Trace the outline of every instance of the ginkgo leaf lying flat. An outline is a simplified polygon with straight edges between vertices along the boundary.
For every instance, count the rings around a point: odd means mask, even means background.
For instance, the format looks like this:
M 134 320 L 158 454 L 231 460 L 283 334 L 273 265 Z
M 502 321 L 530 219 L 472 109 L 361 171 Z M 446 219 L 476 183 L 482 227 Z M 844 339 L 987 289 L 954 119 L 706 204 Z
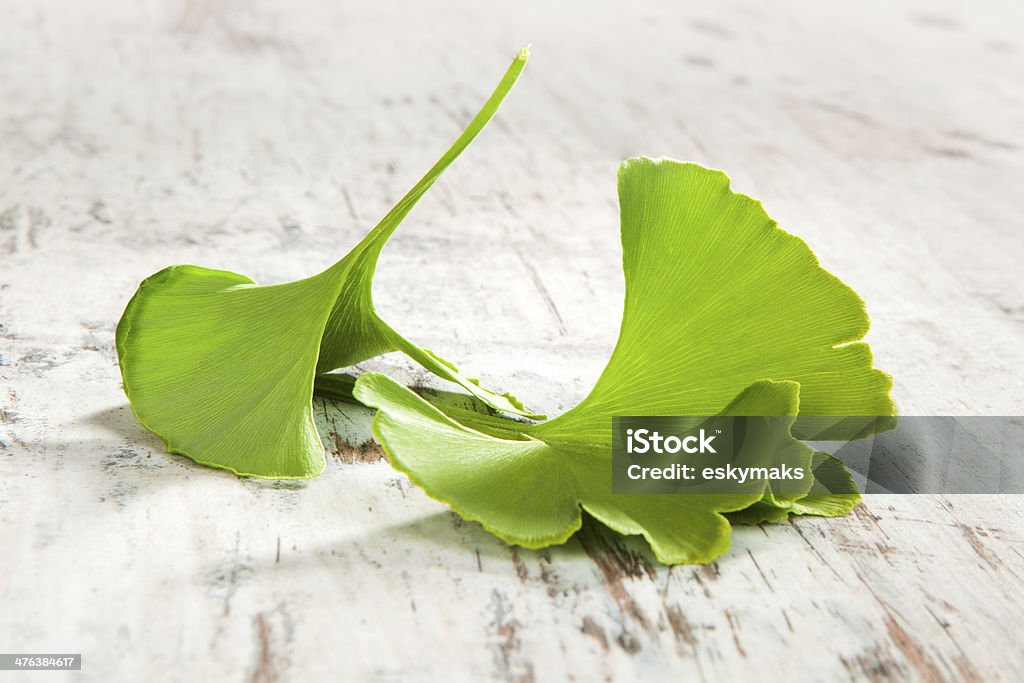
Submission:
M 139 422 L 162 438 L 169 449 L 209 466 L 224 468 L 241 475 L 283 479 L 315 477 L 324 467 L 324 450 L 312 420 L 311 402 L 315 372 L 325 372 L 390 351 L 403 351 L 437 375 L 457 383 L 494 409 L 528 417 L 539 418 L 508 394 L 498 395 L 460 374 L 454 366 L 401 336 L 377 315 L 372 301 L 372 282 L 377 260 L 390 235 L 432 184 L 487 124 L 511 89 L 529 57 L 525 49 L 515 59 L 492 96 L 444 156 L 350 253 L 324 272 L 301 281 L 262 287 L 243 275 L 193 266 L 172 266 L 146 279 L 129 303 L 117 327 L 116 343 L 125 391 Z
M 581 527 L 581 509 L 622 534 L 643 534 L 660 560 L 666 563 L 710 562 L 729 546 L 730 526 L 721 513 L 745 508 L 761 498 L 765 483 L 751 480 L 743 490 L 727 494 L 612 494 L 611 449 L 577 440 L 544 440 L 525 424 L 518 434 L 509 430 L 509 420 L 477 415 L 473 428 L 460 424 L 407 388 L 381 373 L 366 373 L 356 383 L 355 398 L 379 411 L 374 420 L 374 435 L 388 453 L 393 467 L 404 472 L 433 497 L 447 503 L 465 519 L 476 521 L 507 542 L 533 548 L 562 543 Z M 798 386 L 792 382 L 764 381 L 753 383 L 721 412 L 725 415 L 784 415 L 797 413 Z M 786 432 L 775 434 L 775 448 L 788 448 L 810 459 L 813 451 Z
M 798 497 L 755 496 L 739 506 L 712 498 L 694 508 L 697 499 L 667 503 L 657 511 L 631 514 L 610 497 L 610 473 L 596 470 L 610 468 L 613 415 L 715 415 L 759 380 L 774 380 L 799 389 L 799 416 L 792 428 L 798 436 L 801 422 L 816 416 L 894 414 L 889 376 L 873 368 L 869 346 L 858 342 L 870 325 L 862 301 L 851 289 L 821 267 L 806 243 L 776 226 L 757 201 L 731 191 L 726 174 L 689 163 L 641 158 L 624 161 L 618 174 L 626 297 L 619 339 L 607 365 L 590 394 L 577 406 L 549 422 L 521 426 L 522 446 L 504 430 L 499 444 L 482 439 L 476 418 L 470 431 L 457 429 L 408 396 L 377 378 L 359 378 L 355 397 L 379 408 L 376 430 L 393 463 L 429 492 L 509 541 L 534 547 L 565 540 L 578 520 L 577 502 L 605 524 L 625 533 L 644 533 L 662 558 L 670 562 L 703 562 L 725 550 L 721 512 L 757 504 L 786 510 L 777 514 L 847 511 L 857 501 L 849 495 L 816 494 L 805 507 L 797 507 Z M 578 489 L 570 496 L 563 485 L 568 468 L 577 474 L 588 458 L 595 468 L 586 499 Z M 516 506 L 505 491 L 532 491 L 527 504 Z M 443 422 L 444 449 L 433 449 L 428 445 Z M 488 477 L 478 473 L 480 462 L 488 462 Z M 412 436 L 418 428 L 426 434 L 418 441 Z

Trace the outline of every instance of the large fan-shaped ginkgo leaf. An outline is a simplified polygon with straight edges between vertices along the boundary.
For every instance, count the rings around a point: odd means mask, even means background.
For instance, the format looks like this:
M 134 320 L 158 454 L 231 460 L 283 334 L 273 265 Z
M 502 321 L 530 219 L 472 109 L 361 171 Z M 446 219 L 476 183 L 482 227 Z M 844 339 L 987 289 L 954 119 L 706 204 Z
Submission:
M 139 422 L 162 438 L 170 450 L 210 466 L 228 469 L 238 474 L 274 478 L 306 478 L 317 475 L 324 467 L 324 450 L 312 420 L 311 400 L 315 375 L 389 351 L 403 351 L 441 377 L 457 383 L 496 410 L 537 418 L 510 395 L 497 395 L 460 374 L 453 365 L 402 337 L 377 315 L 372 301 L 372 282 L 377 260 L 388 238 L 432 184 L 487 124 L 511 89 L 528 59 L 528 51 L 520 51 L 490 99 L 443 157 L 350 253 L 324 272 L 301 281 L 262 287 L 243 275 L 186 265 L 170 267 L 146 279 L 129 303 L 117 327 L 116 342 L 125 391 Z
M 589 396 L 567 413 L 544 423 L 489 430 L 472 416 L 462 425 L 378 376 L 359 378 L 355 398 L 379 409 L 374 430 L 394 464 L 428 492 L 510 542 L 535 547 L 564 540 L 578 525 L 579 505 L 613 529 L 647 536 L 659 557 L 668 562 L 703 562 L 725 550 L 728 525 L 719 513 L 757 507 L 744 521 L 793 514 L 841 514 L 857 502 L 856 490 L 826 488 L 820 481 L 805 495 L 775 496 L 767 489 L 752 497 L 611 495 L 612 416 L 673 415 L 705 416 L 744 406 L 747 415 L 799 415 L 791 429 L 799 436 L 802 423 L 812 425 L 814 435 L 842 438 L 841 430 L 823 431 L 815 416 L 893 415 L 889 376 L 873 368 L 869 346 L 859 341 L 870 324 L 861 300 L 850 288 L 822 268 L 805 242 L 778 228 L 756 200 L 733 192 L 725 174 L 694 164 L 639 158 L 624 162 L 618 175 L 626 298 L 618 342 L 607 365 Z M 817 456 L 814 462 L 834 482 L 843 478 Z

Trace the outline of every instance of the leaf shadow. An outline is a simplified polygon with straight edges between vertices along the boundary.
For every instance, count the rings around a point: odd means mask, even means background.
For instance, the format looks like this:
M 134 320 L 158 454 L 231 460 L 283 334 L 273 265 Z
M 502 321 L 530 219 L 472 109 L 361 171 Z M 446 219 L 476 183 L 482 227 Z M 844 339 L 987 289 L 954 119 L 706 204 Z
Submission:
M 303 572 L 321 570 L 324 562 L 341 564 L 377 562 L 377 558 L 388 558 L 377 567 L 397 574 L 424 566 L 442 566 L 457 574 L 483 574 L 495 578 L 512 574 L 524 583 L 542 584 L 550 590 L 562 590 L 568 587 L 568 577 L 558 575 L 567 572 L 572 577 L 571 584 L 595 587 L 604 582 L 626 579 L 657 582 L 665 579 L 669 568 L 658 563 L 645 540 L 638 536 L 622 536 L 584 514 L 582 527 L 563 544 L 536 550 L 508 545 L 475 522 L 465 521 L 448 509 L 405 521 L 379 527 L 352 538 L 319 544 L 298 553 L 264 558 L 265 567 Z
M 169 452 L 161 439 L 139 424 L 127 403 L 97 411 L 75 420 L 76 424 L 99 429 L 112 437 L 47 445 L 60 449 L 66 457 L 71 456 L 82 463 L 94 465 L 107 476 L 105 489 L 101 496 L 110 498 L 122 505 L 156 485 L 187 485 L 193 475 L 236 479 L 245 486 L 263 488 L 301 488 L 306 482 L 274 481 L 243 478 L 225 470 L 200 465 L 186 456 Z
M 143 427 L 137 420 L 132 412 L 129 404 L 124 404 L 103 409 L 92 413 L 76 420 L 77 423 L 97 427 L 117 436 L 122 440 L 141 446 L 151 447 L 155 450 L 165 451 L 163 444 L 157 436 Z
M 523 566 L 561 564 L 592 564 L 606 580 L 625 579 L 661 581 L 673 569 L 706 572 L 708 567 L 743 554 L 747 548 L 762 541 L 767 532 L 763 526 L 733 527 L 733 545 L 711 565 L 685 565 L 674 567 L 660 563 L 643 535 L 623 535 L 611 529 L 584 512 L 581 527 L 565 543 L 536 550 L 506 544 L 478 523 L 464 520 L 451 510 L 444 510 L 427 516 L 382 528 L 355 541 L 366 549 L 379 544 L 383 549 L 397 541 L 431 546 L 447 557 L 455 550 L 461 550 L 470 558 L 480 558 L 476 565 L 482 565 L 484 560 L 512 561 L 519 573 Z

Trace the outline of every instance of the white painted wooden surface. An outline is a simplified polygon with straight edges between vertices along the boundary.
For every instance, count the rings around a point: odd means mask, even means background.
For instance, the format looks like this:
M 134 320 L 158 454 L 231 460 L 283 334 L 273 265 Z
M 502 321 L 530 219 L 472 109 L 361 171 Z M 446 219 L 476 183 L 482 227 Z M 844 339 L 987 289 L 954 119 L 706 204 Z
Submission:
M 384 255 L 377 290 L 382 310 L 404 333 L 554 413 L 570 405 L 589 388 L 615 338 L 621 293 L 614 177 L 618 160 L 637 153 L 674 156 L 722 168 L 869 301 L 877 363 L 896 376 L 895 394 L 904 413 L 1022 414 L 1024 203 L 1023 9 L 1013 2 L 724 3 L 474 3 L 358 3 L 192 0 L 182 3 L 3 1 L 0 10 L 0 651 L 83 652 L 84 668 L 77 675 L 0 674 L 2 680 L 179 681 L 695 679 L 856 680 L 1022 680 L 1024 504 L 1018 497 L 875 497 L 850 517 L 736 530 L 730 552 L 710 567 L 668 569 L 654 564 L 641 544 L 593 529 L 545 553 L 512 549 L 430 500 L 367 449 L 347 448 L 332 436 L 365 430 L 365 416 L 323 406 L 322 430 L 332 455 L 322 478 L 294 485 L 242 481 L 170 455 L 133 420 L 120 389 L 112 325 L 140 279 L 167 264 L 189 262 L 244 272 L 265 283 L 313 274 L 348 249 L 450 142 L 522 43 L 533 42 L 534 60 L 497 120 L 414 212 Z M 399 357 L 376 363 L 414 382 L 425 378 Z

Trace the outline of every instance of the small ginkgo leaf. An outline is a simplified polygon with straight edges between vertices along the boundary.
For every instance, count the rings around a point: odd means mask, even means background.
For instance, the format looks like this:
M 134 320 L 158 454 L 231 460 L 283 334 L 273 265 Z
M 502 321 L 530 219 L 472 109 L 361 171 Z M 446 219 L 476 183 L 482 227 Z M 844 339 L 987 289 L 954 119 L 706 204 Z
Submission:
M 379 409 L 374 430 L 394 464 L 428 492 L 510 542 L 535 547 L 563 541 L 579 526 L 579 506 L 621 533 L 646 535 L 659 558 L 667 562 L 706 562 L 727 547 L 727 524 L 721 514 L 756 504 L 779 510 L 776 516 L 840 509 L 851 497 L 832 500 L 827 493 L 816 494 L 806 509 L 795 507 L 803 495 L 776 496 L 767 491 L 735 496 L 680 494 L 665 496 L 611 496 L 612 416 L 715 415 L 727 407 L 747 406 L 746 415 L 795 415 L 798 387 L 800 411 L 792 430 L 799 435 L 801 421 L 817 416 L 894 414 L 889 376 L 873 368 L 869 346 L 858 342 L 870 325 L 862 301 L 850 288 L 822 268 L 805 242 L 779 229 L 755 199 L 732 192 L 726 175 L 694 164 L 639 158 L 624 162 L 618 175 L 626 298 L 618 343 L 591 393 L 577 406 L 551 421 L 521 427 L 519 435 L 484 429 L 487 421 L 471 416 L 463 426 L 412 394 L 375 375 L 357 380 L 355 398 Z
M 492 95 L 448 151 L 348 255 L 320 274 L 297 282 L 261 287 L 243 275 L 185 265 L 170 267 L 146 279 L 129 303 L 117 327 L 116 343 L 125 391 L 138 421 L 165 441 L 168 449 L 210 466 L 227 469 L 240 475 L 282 479 L 316 476 L 325 467 L 324 450 L 313 423 L 311 402 L 315 375 L 389 351 L 403 351 L 439 376 L 457 383 L 494 409 L 537 419 L 509 394 L 499 396 L 460 374 L 453 365 L 401 336 L 378 316 L 373 306 L 372 283 L 377 260 L 389 237 L 421 197 L 494 116 L 528 60 L 528 50 L 519 53 Z

